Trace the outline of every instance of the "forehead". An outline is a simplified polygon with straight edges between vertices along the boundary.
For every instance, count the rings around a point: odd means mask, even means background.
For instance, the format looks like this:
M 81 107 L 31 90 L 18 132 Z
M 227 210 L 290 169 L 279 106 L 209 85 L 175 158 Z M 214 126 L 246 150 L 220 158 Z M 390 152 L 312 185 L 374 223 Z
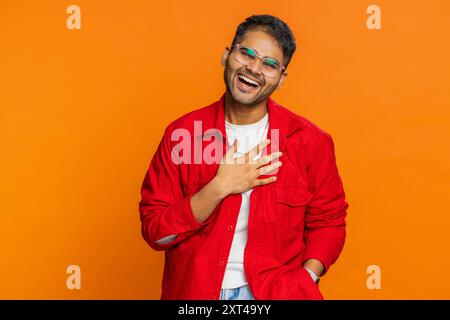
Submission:
M 281 62 L 283 59 L 283 54 L 282 49 L 278 43 L 278 41 L 270 35 L 262 30 L 257 29 L 253 30 L 250 30 L 245 33 L 243 38 L 240 42 L 240 44 L 250 47 L 258 52 L 259 55 L 266 57 L 271 57 L 276 59 Z

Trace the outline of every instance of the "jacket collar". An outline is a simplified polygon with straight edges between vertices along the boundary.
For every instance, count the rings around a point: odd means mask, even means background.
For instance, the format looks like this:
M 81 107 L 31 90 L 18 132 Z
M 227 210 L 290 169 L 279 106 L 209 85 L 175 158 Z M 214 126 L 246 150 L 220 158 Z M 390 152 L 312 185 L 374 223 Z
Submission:
M 269 96 L 267 103 L 267 107 L 269 120 L 268 137 L 271 141 L 270 148 L 278 147 L 278 150 L 284 150 L 286 145 L 286 138 L 298 130 L 302 129 L 302 122 L 295 119 L 291 113 L 282 106 L 280 105 Z M 226 143 L 225 116 L 224 108 L 225 92 L 215 104 L 215 122 L 214 127 L 220 130 L 224 139 L 224 143 Z M 279 145 L 274 144 L 278 139 Z M 276 136 L 278 132 L 278 138 Z

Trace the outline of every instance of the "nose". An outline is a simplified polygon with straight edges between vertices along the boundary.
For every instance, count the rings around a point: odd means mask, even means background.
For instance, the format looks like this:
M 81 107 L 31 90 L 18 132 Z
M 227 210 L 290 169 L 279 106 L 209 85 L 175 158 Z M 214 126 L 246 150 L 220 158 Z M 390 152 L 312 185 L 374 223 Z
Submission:
M 256 58 L 245 67 L 254 74 L 256 74 L 260 75 L 262 72 L 262 68 L 261 63 L 262 63 L 261 59 L 257 58 Z

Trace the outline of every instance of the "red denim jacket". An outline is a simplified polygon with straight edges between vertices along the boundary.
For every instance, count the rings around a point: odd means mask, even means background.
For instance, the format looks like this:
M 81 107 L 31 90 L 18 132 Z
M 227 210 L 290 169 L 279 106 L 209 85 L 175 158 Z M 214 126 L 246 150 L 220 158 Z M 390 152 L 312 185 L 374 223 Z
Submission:
M 248 227 L 248 239 L 244 254 L 244 271 L 249 286 L 256 300 L 287 299 L 324 299 L 318 286 L 302 266 L 304 261 L 312 258 L 320 260 L 325 268 L 321 275 L 325 274 L 341 253 L 346 238 L 345 219 L 348 205 L 336 164 L 334 145 L 331 136 L 306 119 L 291 112 L 270 98 L 267 104 L 269 119 L 269 139 L 273 129 L 279 129 L 278 148 L 283 154 L 280 160 L 284 163 L 278 171 L 276 182 L 263 186 L 255 187 L 251 194 Z M 198 143 L 205 149 L 209 141 L 202 141 L 202 136 L 194 133 L 194 121 L 202 121 L 202 133 L 212 128 L 219 129 L 224 138 L 223 149 L 226 153 L 224 94 L 219 100 L 206 107 L 191 112 L 172 122 L 167 128 L 145 176 L 142 186 L 139 206 L 142 236 L 154 250 L 165 250 L 165 261 L 161 299 L 218 299 L 241 203 L 241 194 L 229 195 L 219 203 L 208 219 L 201 224 L 195 220 L 190 204 L 190 198 L 214 177 L 218 168 L 219 163 L 174 163 L 171 158 L 172 150 L 179 141 L 173 141 L 172 133 L 177 129 L 183 128 L 193 135 L 192 144 Z M 166 244 L 155 243 L 160 239 L 174 234 L 178 235 L 175 240 Z M 274 147 L 272 142 L 267 149 Z

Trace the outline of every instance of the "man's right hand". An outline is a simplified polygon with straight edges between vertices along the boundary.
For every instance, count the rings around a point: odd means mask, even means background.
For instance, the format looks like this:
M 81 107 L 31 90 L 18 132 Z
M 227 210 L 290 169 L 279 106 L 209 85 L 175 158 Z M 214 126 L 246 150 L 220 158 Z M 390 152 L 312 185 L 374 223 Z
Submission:
M 216 184 L 220 189 L 223 197 L 232 194 L 242 193 L 251 189 L 257 186 L 265 185 L 276 181 L 276 176 L 272 176 L 264 179 L 259 179 L 260 176 L 267 174 L 278 168 L 282 165 L 281 160 L 269 165 L 268 164 L 272 161 L 278 159 L 283 154 L 280 152 L 275 152 L 260 158 L 259 160 L 253 160 L 271 141 L 267 139 L 265 140 L 240 157 L 234 159 L 234 155 L 238 148 L 238 140 L 236 139 L 233 145 L 224 156 L 218 170 L 215 178 Z
M 272 176 L 264 179 L 259 179 L 259 176 L 269 173 L 282 165 L 280 161 L 270 165 L 267 165 L 272 161 L 278 159 L 283 153 L 277 152 L 265 156 L 257 160 L 252 159 L 271 142 L 268 140 L 263 141 L 245 154 L 238 158 L 234 158 L 234 154 L 239 146 L 236 139 L 233 145 L 224 156 L 219 167 L 215 177 L 191 198 L 191 207 L 196 220 L 203 223 L 211 214 L 218 203 L 230 194 L 242 193 L 257 186 L 265 185 L 276 181 L 276 176 Z

